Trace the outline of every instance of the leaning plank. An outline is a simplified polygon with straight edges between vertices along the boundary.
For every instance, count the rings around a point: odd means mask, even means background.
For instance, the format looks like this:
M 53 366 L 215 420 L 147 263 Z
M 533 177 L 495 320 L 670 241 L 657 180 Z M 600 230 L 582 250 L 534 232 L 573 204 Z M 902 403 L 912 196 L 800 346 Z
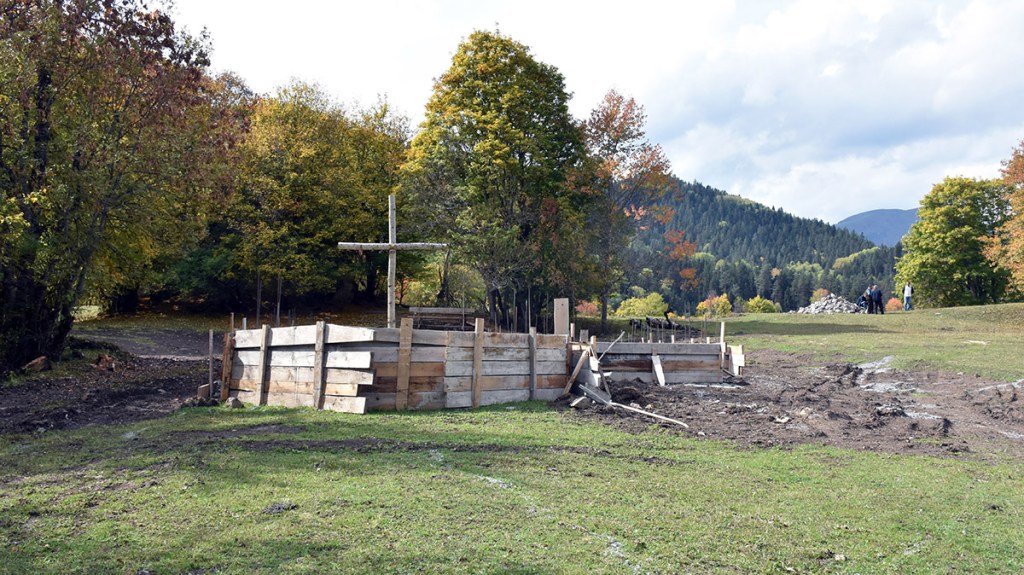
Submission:
M 235 352 L 234 347 L 234 337 L 232 333 L 228 332 L 224 337 L 225 342 L 222 363 L 222 372 L 221 383 L 220 402 L 226 401 L 229 397 L 233 374 L 233 364 Z
M 537 385 L 537 360 L 536 331 L 536 327 L 530 327 L 528 336 L 529 350 L 529 356 L 528 360 L 530 365 L 529 382 L 530 400 L 535 399 L 535 393 Z
M 660 356 L 656 355 L 651 355 L 651 359 L 653 367 L 653 373 L 657 382 L 661 386 L 665 386 L 666 384 L 665 374 L 661 363 Z
M 564 387 L 563 394 L 568 394 L 573 384 L 584 366 L 588 364 L 588 359 L 591 353 L 591 349 L 589 347 L 584 349 L 579 360 Z

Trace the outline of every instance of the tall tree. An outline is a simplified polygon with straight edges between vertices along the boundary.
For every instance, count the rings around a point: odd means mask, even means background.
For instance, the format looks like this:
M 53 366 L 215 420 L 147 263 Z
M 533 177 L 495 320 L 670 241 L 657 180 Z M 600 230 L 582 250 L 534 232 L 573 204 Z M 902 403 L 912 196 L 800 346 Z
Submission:
M 1007 285 L 1008 274 L 993 267 L 983 254 L 984 245 L 1006 221 L 1009 207 L 1004 196 L 1002 183 L 997 180 L 981 180 L 959 177 L 951 177 L 934 186 L 931 192 L 922 199 L 919 211 L 919 219 L 904 238 L 904 254 L 897 263 L 897 285 L 909 280 L 915 287 L 915 298 L 924 305 L 937 306 L 952 306 L 982 304 L 999 301 Z
M 593 250 L 599 261 L 600 271 L 601 331 L 607 328 L 608 297 L 613 287 L 620 282 L 624 271 L 623 257 L 639 223 L 652 214 L 668 186 L 669 163 L 660 147 L 649 142 L 644 131 L 646 117 L 643 107 L 637 104 L 633 98 L 626 98 L 612 89 L 604 97 L 585 124 L 586 143 L 593 170 L 590 190 L 593 197 L 590 227 L 594 235 Z
M 990 261 L 999 268 L 1010 274 L 1010 286 L 1018 297 L 1024 297 L 1024 141 L 1023 139 L 1013 151 L 1011 158 L 1003 162 L 1002 177 L 1006 199 L 1010 207 L 1010 215 L 1002 226 L 998 228 L 996 236 L 987 243 L 985 252 Z
M 348 111 L 334 102 L 319 86 L 294 82 L 255 104 L 250 134 L 242 148 L 242 164 L 239 188 L 230 205 L 230 227 L 238 237 L 236 255 L 238 267 L 244 272 L 265 281 L 280 279 L 292 295 L 333 292 L 342 278 L 365 276 L 367 290 L 373 294 L 381 261 L 368 258 L 368 264 L 352 253 L 336 250 L 337 242 L 387 239 L 387 197 L 397 181 L 398 170 L 404 155 L 408 122 L 392 113 L 385 103 L 360 111 Z
M 418 221 L 431 224 L 420 231 L 437 239 L 448 238 L 460 260 L 472 263 L 486 281 L 491 309 L 508 314 L 499 294 L 507 287 L 523 294 L 542 281 L 545 269 L 556 270 L 559 254 L 548 240 L 567 237 L 563 232 L 581 208 L 582 199 L 565 183 L 568 169 L 577 164 L 581 155 L 581 131 L 569 115 L 563 77 L 554 67 L 534 60 L 527 47 L 498 33 L 476 31 L 458 47 L 450 68 L 435 82 L 434 91 L 426 107 L 426 118 L 413 142 L 402 194 L 422 213 Z
M 180 34 L 166 13 L 149 10 L 141 0 L 13 0 L 0 6 L 0 215 L 0 289 L 3 295 L 0 310 L 0 371 L 8 370 L 39 354 L 58 356 L 72 324 L 72 310 L 85 290 L 87 274 L 97 254 L 121 240 L 146 236 L 146 230 L 161 230 L 156 223 L 173 216 L 179 205 L 194 205 L 189 194 L 206 192 L 206 187 L 195 185 L 209 157 L 218 153 L 208 123 L 186 121 L 194 108 L 208 105 L 209 97 L 203 86 L 208 63 L 206 41 Z

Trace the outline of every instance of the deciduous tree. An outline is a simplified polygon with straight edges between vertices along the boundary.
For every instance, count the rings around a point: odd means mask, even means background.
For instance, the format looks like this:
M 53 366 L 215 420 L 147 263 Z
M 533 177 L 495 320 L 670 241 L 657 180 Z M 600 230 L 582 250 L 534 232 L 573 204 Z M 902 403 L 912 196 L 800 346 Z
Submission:
M 932 191 L 921 200 L 919 219 L 904 238 L 904 254 L 897 263 L 897 286 L 909 281 L 913 283 L 915 301 L 927 306 L 950 306 L 984 304 L 999 301 L 1006 289 L 1008 274 L 994 267 L 983 255 L 984 245 L 1006 221 L 1009 209 L 999 180 L 979 180 L 961 177 L 950 177 L 933 187 Z
M 1010 275 L 1010 285 L 1017 297 L 1024 297 L 1024 139 L 1013 151 L 1011 158 L 1003 162 L 1002 175 L 1005 197 L 1010 207 L 1010 215 L 1002 226 L 998 228 L 996 236 L 987 241 L 985 254 L 993 264 Z
M 206 41 L 181 34 L 164 12 L 148 9 L 140 0 L 13 0 L 0 4 L 0 249 L 0 372 L 41 354 L 59 356 L 72 323 L 72 310 L 85 290 L 88 271 L 99 253 L 114 254 L 113 246 L 158 234 L 165 219 L 177 216 L 183 207 L 200 203 L 189 195 L 206 193 L 207 187 L 198 184 L 197 175 L 216 151 L 209 123 L 190 122 L 192 111 L 209 103 L 204 74 L 208 65 Z

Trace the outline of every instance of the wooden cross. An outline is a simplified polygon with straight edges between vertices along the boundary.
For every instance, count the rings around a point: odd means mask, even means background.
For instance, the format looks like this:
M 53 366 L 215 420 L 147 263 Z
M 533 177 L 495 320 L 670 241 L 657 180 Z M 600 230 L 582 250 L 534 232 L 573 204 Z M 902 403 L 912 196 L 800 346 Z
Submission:
M 389 251 L 388 270 L 388 328 L 396 328 L 395 290 L 396 278 L 396 251 L 401 250 L 440 250 L 447 249 L 448 245 L 444 243 L 397 243 L 396 236 L 396 210 L 395 197 L 392 193 L 389 197 L 389 243 L 366 243 L 338 242 L 338 248 L 345 250 L 385 250 Z

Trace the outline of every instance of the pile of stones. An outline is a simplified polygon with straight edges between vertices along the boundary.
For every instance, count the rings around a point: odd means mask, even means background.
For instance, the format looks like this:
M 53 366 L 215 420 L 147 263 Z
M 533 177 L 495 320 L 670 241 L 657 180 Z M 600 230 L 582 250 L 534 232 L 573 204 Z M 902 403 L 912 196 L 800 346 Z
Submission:
M 862 311 L 857 305 L 836 294 L 828 294 L 828 295 L 808 306 L 798 309 L 796 313 L 807 314 L 825 314 L 848 313 L 857 313 Z

